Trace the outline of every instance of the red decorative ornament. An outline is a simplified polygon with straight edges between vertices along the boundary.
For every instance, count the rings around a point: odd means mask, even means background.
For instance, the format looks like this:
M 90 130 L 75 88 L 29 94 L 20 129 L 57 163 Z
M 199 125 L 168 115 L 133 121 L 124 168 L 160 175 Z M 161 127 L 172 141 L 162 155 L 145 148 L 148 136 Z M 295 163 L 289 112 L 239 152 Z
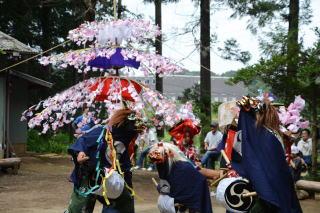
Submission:
M 101 83 L 103 83 L 103 87 L 100 93 L 96 96 L 95 100 L 98 101 L 103 101 L 108 99 L 110 87 L 112 85 L 113 81 L 117 80 L 117 78 L 120 80 L 121 88 L 121 95 L 123 100 L 134 102 L 134 100 L 129 91 L 128 92 L 128 87 L 132 84 L 138 94 L 141 92 L 142 88 L 142 86 L 138 83 L 135 81 L 123 78 L 114 77 L 102 77 L 90 87 L 90 91 L 94 92 L 95 91 L 96 91 Z
M 227 135 L 225 148 L 225 152 L 229 160 L 233 159 L 232 158 L 232 152 L 233 148 L 234 140 L 236 133 L 237 132 L 231 129 L 229 129 Z
M 191 138 L 200 133 L 201 128 L 195 124 L 194 123 L 191 119 L 186 119 L 178 123 L 172 128 L 169 130 L 169 134 L 176 140 L 177 144 L 181 144 L 184 138 L 185 133 L 188 132 L 189 132 Z

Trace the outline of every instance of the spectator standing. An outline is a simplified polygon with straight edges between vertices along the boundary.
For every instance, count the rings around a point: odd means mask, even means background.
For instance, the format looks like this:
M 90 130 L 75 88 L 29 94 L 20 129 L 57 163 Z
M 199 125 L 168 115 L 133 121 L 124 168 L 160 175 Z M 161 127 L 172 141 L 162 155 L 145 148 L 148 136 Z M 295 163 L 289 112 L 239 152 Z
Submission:
M 215 161 L 219 159 L 220 154 L 219 150 L 217 148 L 223 137 L 223 135 L 218 129 L 218 124 L 217 122 L 213 122 L 210 126 L 211 127 L 211 131 L 207 133 L 207 134 L 204 141 L 204 148 L 206 151 L 206 152 L 202 158 L 201 160 L 201 164 L 207 168 L 211 168 L 212 161 L 211 160 Z
M 134 158 L 131 159 L 132 163 L 133 166 L 134 164 L 134 167 L 132 169 L 134 170 L 137 165 L 137 162 L 140 155 L 143 150 L 146 143 L 146 141 L 148 138 L 148 132 L 146 129 L 143 133 L 139 134 L 139 135 L 135 142 L 135 151 Z
M 312 163 L 311 159 L 312 147 L 312 139 L 310 137 L 310 131 L 307 129 L 303 129 L 301 135 L 301 139 L 298 143 L 297 145 L 298 149 L 302 152 L 303 158 L 305 162 L 308 166 L 310 168 Z
M 145 158 L 149 152 L 152 145 L 158 142 L 156 130 L 154 127 L 147 129 L 147 138 L 148 139 L 144 140 L 145 144 L 139 144 L 141 150 L 142 150 L 139 157 L 137 161 L 137 166 L 134 167 L 134 169 L 144 169 L 144 166 L 143 166 Z M 152 164 L 150 164 L 147 170 L 150 171 L 151 171 L 154 169 L 154 165 Z M 146 147 L 143 149 L 144 145 Z

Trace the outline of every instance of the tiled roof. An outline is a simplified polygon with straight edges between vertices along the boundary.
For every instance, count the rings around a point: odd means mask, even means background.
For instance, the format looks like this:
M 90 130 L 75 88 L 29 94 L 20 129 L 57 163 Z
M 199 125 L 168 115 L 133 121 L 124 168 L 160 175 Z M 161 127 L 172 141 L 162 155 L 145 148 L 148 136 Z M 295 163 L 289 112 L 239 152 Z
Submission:
M 7 51 L 22 53 L 25 53 L 34 54 L 38 52 L 34 49 L 26 45 L 14 38 L 0 31 L 0 50 Z
M 227 101 L 236 99 L 240 98 L 248 93 L 247 89 L 242 82 L 234 85 L 230 85 L 225 82 L 230 78 L 226 77 L 211 76 L 211 95 L 214 101 Z M 164 76 L 163 82 L 164 94 L 169 97 L 176 96 L 174 97 L 181 96 L 183 91 L 188 88 L 190 88 L 197 83 L 200 83 L 200 76 L 180 75 L 173 75 L 171 76 Z M 133 77 L 137 80 L 148 85 L 149 87 L 154 88 L 155 86 L 155 78 L 150 76 L 151 77 Z
M 45 87 L 50 88 L 53 86 L 53 83 L 48 82 L 39 78 L 32 76 L 28 74 L 17 71 L 10 70 L 9 74 L 13 75 L 28 81 L 32 83 L 40 85 Z

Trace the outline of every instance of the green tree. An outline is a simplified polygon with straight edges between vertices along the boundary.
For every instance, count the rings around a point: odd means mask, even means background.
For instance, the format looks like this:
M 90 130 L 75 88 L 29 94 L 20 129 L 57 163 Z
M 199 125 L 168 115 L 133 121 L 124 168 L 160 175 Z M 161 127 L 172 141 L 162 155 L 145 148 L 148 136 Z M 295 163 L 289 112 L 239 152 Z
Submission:
M 317 112 L 319 100 L 315 91 L 319 90 L 319 85 L 315 83 L 319 75 L 319 61 L 315 58 L 319 50 L 319 41 L 316 42 L 312 48 L 303 49 L 303 40 L 299 38 L 299 27 L 310 22 L 310 0 L 282 0 L 262 1 L 244 0 L 242 1 L 230 0 L 225 1 L 235 11 L 232 17 L 243 16 L 247 16 L 252 17 L 248 27 L 256 34 L 259 28 L 274 28 L 266 33 L 267 39 L 261 40 L 260 44 L 263 54 L 258 63 L 239 70 L 231 81 L 236 82 L 243 81 L 247 86 L 257 79 L 261 79 L 265 83 L 283 100 L 287 103 L 292 100 L 294 95 L 302 94 L 308 103 L 313 133 L 313 172 L 316 172 L 317 166 L 317 134 L 317 124 L 318 126 Z M 287 24 L 287 28 L 280 25 L 274 27 L 277 20 Z
M 112 2 L 106 1 L 90 0 L 35 0 L 27 0 L 23 1 L 15 0 L 9 1 L 0 1 L 0 30 L 29 45 L 41 51 L 46 50 L 65 41 L 69 31 L 77 27 L 86 20 L 90 21 L 104 14 L 111 14 Z M 54 70 L 48 75 L 48 67 L 41 66 L 34 60 L 33 63 L 29 63 L 29 69 L 24 71 L 43 79 L 54 82 L 55 84 L 53 89 L 49 91 L 44 90 L 32 96 L 35 102 L 38 100 L 72 85 L 76 83 L 75 75 L 79 80 L 80 76 L 77 72 L 73 72 L 72 68 L 67 68 L 67 72 Z M 55 49 L 56 52 L 63 52 L 75 47 L 72 43 L 68 45 Z M 97 9 L 97 3 L 101 6 Z
M 224 42 L 224 48 L 218 47 L 218 52 L 223 59 L 237 61 L 241 62 L 244 64 L 246 64 L 251 58 L 251 54 L 247 51 L 241 51 L 241 50 L 238 43 L 236 39 L 233 38 L 229 39 Z

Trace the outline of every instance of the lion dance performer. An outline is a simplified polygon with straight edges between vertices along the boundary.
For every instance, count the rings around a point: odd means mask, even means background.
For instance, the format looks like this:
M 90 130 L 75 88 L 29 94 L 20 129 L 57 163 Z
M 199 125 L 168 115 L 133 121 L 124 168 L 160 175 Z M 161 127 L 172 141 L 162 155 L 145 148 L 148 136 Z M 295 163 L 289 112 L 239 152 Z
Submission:
M 72 156 L 75 164 L 75 168 L 70 178 L 74 184 L 74 190 L 71 196 L 71 200 L 67 212 L 70 213 L 78 213 L 82 212 L 89 213 L 93 212 L 96 199 L 103 203 L 103 213 L 134 213 L 134 203 L 132 185 L 132 178 L 130 156 L 129 150 L 134 141 L 143 128 L 143 124 L 139 119 L 135 117 L 135 113 L 131 110 L 127 109 L 122 109 L 114 112 L 106 126 L 99 125 L 95 127 L 89 132 L 83 135 L 70 147 L 68 151 Z
M 158 201 L 158 206 L 161 213 L 175 213 L 176 211 L 183 212 L 187 210 L 192 213 L 211 213 L 212 211 L 210 196 L 207 180 L 196 168 L 184 154 L 173 144 L 160 142 L 152 146 L 149 155 L 150 160 L 155 163 L 159 174 L 160 182 L 157 187 L 160 194 Z
M 190 119 L 185 119 L 175 124 L 169 131 L 169 133 L 172 137 L 174 143 L 187 157 L 189 159 L 193 162 L 199 161 L 196 150 L 193 140 L 194 136 L 200 133 L 201 128 L 197 123 Z
M 293 213 L 298 213 L 302 212 L 301 208 L 294 189 L 294 184 L 291 175 L 289 167 L 286 161 L 285 152 L 285 148 L 280 130 L 280 121 L 275 107 L 269 103 L 265 103 L 249 97 L 244 97 L 238 103 L 241 109 L 239 117 L 237 130 L 240 135 L 241 145 L 241 158 L 240 162 L 236 162 L 232 161 L 231 165 L 240 175 L 250 181 L 253 188 L 256 192 L 257 196 L 256 203 L 249 212 L 257 212 L 262 213 L 266 212 Z

